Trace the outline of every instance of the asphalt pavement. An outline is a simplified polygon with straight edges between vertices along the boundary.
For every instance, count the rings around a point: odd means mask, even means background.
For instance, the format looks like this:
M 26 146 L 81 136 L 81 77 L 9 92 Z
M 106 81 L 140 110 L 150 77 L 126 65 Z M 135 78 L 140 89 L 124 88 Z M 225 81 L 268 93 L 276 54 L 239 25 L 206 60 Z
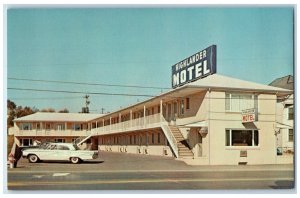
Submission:
M 27 159 L 21 159 L 18 164 L 17 168 L 12 169 L 8 169 L 8 189 L 11 190 L 76 190 L 177 190 L 210 190 L 214 189 L 223 190 L 228 190 L 281 189 L 294 189 L 294 170 L 293 165 L 249 165 L 219 166 L 193 166 L 185 164 L 183 161 L 168 157 L 152 156 L 107 152 L 100 152 L 100 158 L 77 164 L 72 164 L 69 162 L 52 162 L 28 163 Z

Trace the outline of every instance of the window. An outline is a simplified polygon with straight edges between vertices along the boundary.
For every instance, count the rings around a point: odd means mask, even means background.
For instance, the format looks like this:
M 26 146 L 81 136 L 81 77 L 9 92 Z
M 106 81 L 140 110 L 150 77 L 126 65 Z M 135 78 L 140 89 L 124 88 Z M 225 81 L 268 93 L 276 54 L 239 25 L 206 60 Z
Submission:
M 59 145 L 57 147 L 58 150 L 69 150 L 69 148 L 67 146 Z
M 257 108 L 257 95 L 249 94 L 231 93 L 226 93 L 225 96 L 225 109 L 226 111 L 239 112 L 246 109 Z
M 21 145 L 24 146 L 29 146 L 33 145 L 33 143 L 32 139 L 21 139 Z
M 293 120 L 294 118 L 294 108 L 292 107 L 290 108 L 288 108 L 288 120 Z
M 21 130 L 32 130 L 32 124 L 30 123 L 22 123 L 21 128 Z
M 61 130 L 65 130 L 65 125 L 63 124 L 57 124 L 56 126 L 56 130 L 61 131 Z
M 289 129 L 288 136 L 288 138 L 289 142 L 293 142 L 294 140 L 294 134 L 293 129 Z
M 41 130 L 41 124 L 40 123 L 36 123 L 36 128 L 37 130 Z
M 225 141 L 225 145 L 228 146 L 258 146 L 259 144 L 259 139 L 258 130 L 226 130 L 225 137 L 226 135 Z
M 158 113 L 160 113 L 160 106 L 158 106 Z
M 186 98 L 186 109 L 190 109 L 190 98 Z
M 65 143 L 65 139 L 62 139 L 58 138 L 60 139 L 55 139 L 55 143 Z
M 75 124 L 74 123 L 73 128 L 75 131 L 80 131 L 81 129 L 81 125 L 79 124 Z
M 183 115 L 184 113 L 184 100 L 181 100 L 180 103 L 180 114 Z
M 52 129 L 51 128 L 51 124 L 50 123 L 46 123 L 45 125 L 45 129 L 48 130 Z

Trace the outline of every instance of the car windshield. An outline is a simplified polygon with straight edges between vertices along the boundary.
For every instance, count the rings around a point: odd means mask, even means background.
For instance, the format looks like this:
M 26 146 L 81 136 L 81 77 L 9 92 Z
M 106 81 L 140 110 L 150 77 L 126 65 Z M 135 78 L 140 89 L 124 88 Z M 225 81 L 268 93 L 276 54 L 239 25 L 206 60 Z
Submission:
M 42 143 L 39 147 L 39 148 L 44 149 L 46 149 L 48 147 L 49 143 L 45 142 L 46 143 Z

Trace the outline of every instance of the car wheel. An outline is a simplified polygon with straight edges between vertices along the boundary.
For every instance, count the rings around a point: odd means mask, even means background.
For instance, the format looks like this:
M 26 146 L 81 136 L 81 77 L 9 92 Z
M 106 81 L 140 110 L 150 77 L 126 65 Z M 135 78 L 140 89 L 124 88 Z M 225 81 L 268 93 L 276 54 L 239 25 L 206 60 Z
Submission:
M 34 163 L 38 162 L 39 159 L 36 155 L 32 154 L 34 155 L 30 155 L 29 154 L 28 159 L 30 163 Z
M 80 163 L 81 160 L 77 157 L 73 157 L 69 160 L 74 164 Z

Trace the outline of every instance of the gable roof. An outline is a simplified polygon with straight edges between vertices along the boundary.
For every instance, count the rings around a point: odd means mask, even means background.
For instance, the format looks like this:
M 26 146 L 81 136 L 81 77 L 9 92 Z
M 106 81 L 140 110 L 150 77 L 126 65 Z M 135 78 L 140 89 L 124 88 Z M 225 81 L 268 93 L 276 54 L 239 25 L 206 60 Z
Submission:
M 102 117 L 105 114 L 95 114 L 75 113 L 56 113 L 42 112 L 38 112 L 36 113 L 15 119 L 14 120 L 15 122 L 22 121 L 39 121 L 58 122 L 86 122 L 92 120 L 96 118 Z
M 294 79 L 292 75 L 288 75 L 280 78 L 278 78 L 272 81 L 269 85 L 271 86 L 278 87 L 291 90 L 294 90 Z

